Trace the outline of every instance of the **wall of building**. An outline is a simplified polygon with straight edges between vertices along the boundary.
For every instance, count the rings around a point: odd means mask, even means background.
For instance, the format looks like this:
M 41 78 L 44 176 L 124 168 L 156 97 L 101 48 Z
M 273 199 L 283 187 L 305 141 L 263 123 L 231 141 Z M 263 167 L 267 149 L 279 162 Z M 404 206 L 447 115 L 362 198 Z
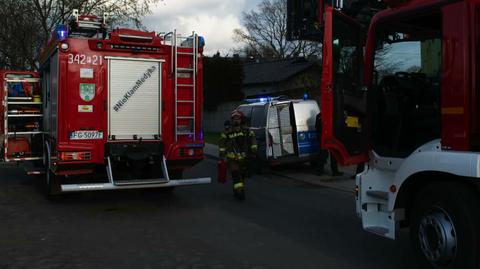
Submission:
M 310 99 L 314 99 L 319 101 L 320 97 L 321 73 L 321 68 L 316 66 L 296 75 L 288 80 L 281 82 L 278 88 L 279 91 L 283 93 L 288 92 L 292 98 L 302 98 L 304 93 L 308 93 Z
M 299 73 L 286 80 L 279 82 L 266 83 L 259 85 L 243 85 L 242 91 L 247 98 L 251 98 L 254 96 L 274 96 L 285 95 L 294 98 L 303 98 L 304 93 L 308 93 L 310 98 L 319 101 L 320 97 L 321 73 L 321 68 L 315 65 L 310 68 Z
M 204 132 L 219 132 L 223 131 L 224 127 L 224 122 L 229 119 L 232 111 L 234 109 L 238 106 L 244 102 L 240 101 L 237 101 L 235 102 L 228 102 L 220 104 L 215 111 L 211 111 L 205 110 L 203 112 L 203 128 Z

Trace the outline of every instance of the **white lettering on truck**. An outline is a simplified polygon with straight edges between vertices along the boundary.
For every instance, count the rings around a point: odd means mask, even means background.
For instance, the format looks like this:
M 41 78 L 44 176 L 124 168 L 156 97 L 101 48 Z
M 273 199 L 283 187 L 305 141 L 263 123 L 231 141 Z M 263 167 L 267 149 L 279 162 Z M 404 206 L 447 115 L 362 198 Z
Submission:
M 94 65 L 101 65 L 103 64 L 103 60 L 101 55 L 92 55 L 78 54 L 74 54 L 70 53 L 69 55 L 68 53 L 68 63 L 70 64 L 89 65 L 87 64 Z
M 123 95 L 122 99 L 121 99 L 115 104 L 114 109 L 117 112 L 121 109 L 136 92 L 145 82 L 146 81 L 150 78 L 157 68 L 156 66 L 152 66 L 151 68 L 147 69 L 147 70 L 141 78 L 137 80 L 134 86 Z

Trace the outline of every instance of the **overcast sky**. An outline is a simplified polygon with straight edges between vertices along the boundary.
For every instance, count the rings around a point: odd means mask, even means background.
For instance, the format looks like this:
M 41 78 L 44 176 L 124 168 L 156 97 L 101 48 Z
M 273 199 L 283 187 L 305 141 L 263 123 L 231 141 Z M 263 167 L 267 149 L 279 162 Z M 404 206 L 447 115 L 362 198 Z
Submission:
M 205 54 L 210 55 L 219 50 L 222 54 L 231 53 L 232 48 L 239 47 L 232 41 L 233 29 L 241 27 L 241 15 L 242 11 L 248 11 L 256 7 L 260 0 L 164 0 L 151 8 L 154 14 L 147 16 L 144 20 L 144 24 L 149 30 L 153 30 L 157 32 L 169 32 L 176 28 L 178 32 L 187 34 L 195 31 L 200 35 L 205 37 L 206 43 Z

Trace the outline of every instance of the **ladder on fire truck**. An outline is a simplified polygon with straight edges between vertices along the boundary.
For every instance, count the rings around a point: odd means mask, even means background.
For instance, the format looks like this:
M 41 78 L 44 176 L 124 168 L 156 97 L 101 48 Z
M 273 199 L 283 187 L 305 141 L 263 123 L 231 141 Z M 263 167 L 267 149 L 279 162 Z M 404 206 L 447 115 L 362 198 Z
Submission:
M 182 36 L 177 34 L 175 29 L 171 36 L 172 54 L 173 58 L 171 68 L 174 76 L 175 92 L 175 141 L 177 141 L 179 137 L 184 136 L 191 137 L 194 141 L 196 138 L 195 128 L 196 122 L 196 98 L 197 82 L 198 60 L 198 35 L 194 32 L 189 36 Z M 192 112 L 189 114 L 185 114 L 185 111 Z

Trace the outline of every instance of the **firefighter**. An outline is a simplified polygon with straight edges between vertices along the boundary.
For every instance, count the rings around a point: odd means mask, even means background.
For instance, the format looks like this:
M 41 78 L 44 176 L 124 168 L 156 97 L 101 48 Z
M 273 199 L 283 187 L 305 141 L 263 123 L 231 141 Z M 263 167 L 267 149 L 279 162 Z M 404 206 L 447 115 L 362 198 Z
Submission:
M 219 149 L 219 155 L 222 160 L 226 159 L 227 165 L 232 175 L 233 181 L 233 192 L 235 197 L 240 200 L 245 200 L 245 179 L 248 174 L 247 158 L 256 153 L 257 149 L 255 134 L 253 131 L 249 130 L 245 124 L 246 119 L 242 112 L 238 110 L 234 110 L 231 115 L 231 126 L 221 133 Z

